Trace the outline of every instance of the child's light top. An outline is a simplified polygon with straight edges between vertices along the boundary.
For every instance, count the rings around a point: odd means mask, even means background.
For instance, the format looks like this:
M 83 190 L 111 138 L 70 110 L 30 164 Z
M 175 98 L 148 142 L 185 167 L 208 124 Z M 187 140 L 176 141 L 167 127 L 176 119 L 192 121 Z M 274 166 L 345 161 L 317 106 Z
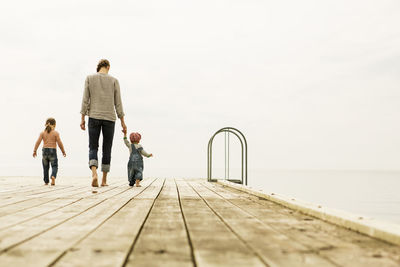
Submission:
M 127 139 L 125 136 L 124 141 L 125 145 L 129 148 L 129 152 L 130 154 L 132 153 L 132 149 L 131 144 Z M 148 153 L 143 149 L 141 149 L 140 152 L 142 155 L 146 157 L 150 157 L 152 155 Z M 143 148 L 140 144 L 134 143 L 134 145 L 136 149 Z

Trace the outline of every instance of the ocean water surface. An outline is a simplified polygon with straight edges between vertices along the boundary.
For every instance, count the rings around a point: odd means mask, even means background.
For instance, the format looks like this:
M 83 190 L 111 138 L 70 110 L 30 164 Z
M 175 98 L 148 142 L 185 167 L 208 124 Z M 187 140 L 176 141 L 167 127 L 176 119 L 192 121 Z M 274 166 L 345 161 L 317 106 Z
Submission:
M 373 218 L 394 223 L 400 224 L 400 171 L 260 171 L 254 172 L 249 172 L 248 185 L 254 188 L 262 190 L 266 193 L 276 193 L 287 197 L 291 197 L 323 206 Z

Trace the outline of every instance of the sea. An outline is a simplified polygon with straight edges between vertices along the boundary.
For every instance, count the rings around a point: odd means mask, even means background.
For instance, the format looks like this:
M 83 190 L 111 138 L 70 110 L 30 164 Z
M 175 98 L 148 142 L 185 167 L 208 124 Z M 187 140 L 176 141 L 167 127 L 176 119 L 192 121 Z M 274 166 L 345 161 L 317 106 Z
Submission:
M 273 193 L 292 198 L 339 210 L 346 211 L 357 215 L 364 216 L 384 221 L 400 224 L 400 171 L 354 171 L 320 170 L 316 171 L 300 170 L 277 170 L 271 171 L 264 171 L 250 172 L 248 178 L 248 185 L 256 189 L 261 190 L 266 193 Z

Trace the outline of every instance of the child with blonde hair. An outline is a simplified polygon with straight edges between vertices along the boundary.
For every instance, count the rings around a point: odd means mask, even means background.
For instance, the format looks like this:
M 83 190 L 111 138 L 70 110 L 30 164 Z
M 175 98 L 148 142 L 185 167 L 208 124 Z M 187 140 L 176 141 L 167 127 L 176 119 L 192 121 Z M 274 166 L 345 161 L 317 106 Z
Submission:
M 141 187 L 140 182 L 143 178 L 143 171 L 144 167 L 143 160 L 143 156 L 150 158 L 154 155 L 147 153 L 139 143 L 141 138 L 140 134 L 136 132 L 130 133 L 130 142 L 127 140 L 126 131 L 127 130 L 123 131 L 124 135 L 124 143 L 129 149 L 130 156 L 128 164 L 128 180 L 130 186 L 134 186 L 135 183 L 137 187 Z
M 55 186 L 55 180 L 57 176 L 58 169 L 57 146 L 58 145 L 62 152 L 64 157 L 66 157 L 66 155 L 62 141 L 61 141 L 59 133 L 55 130 L 56 124 L 56 120 L 53 118 L 47 118 L 45 126 L 45 131 L 41 132 L 39 137 L 35 145 L 33 153 L 33 157 L 37 157 L 37 150 L 43 139 L 42 158 L 42 162 L 44 174 L 44 182 L 47 186 L 49 182 L 49 170 L 50 164 L 52 168 L 51 177 L 51 185 Z

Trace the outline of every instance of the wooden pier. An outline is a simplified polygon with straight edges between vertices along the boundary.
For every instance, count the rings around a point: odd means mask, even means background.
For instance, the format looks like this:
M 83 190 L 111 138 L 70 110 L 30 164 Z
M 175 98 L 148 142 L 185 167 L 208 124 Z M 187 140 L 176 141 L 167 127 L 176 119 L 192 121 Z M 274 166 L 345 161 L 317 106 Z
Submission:
M 90 178 L 59 178 L 56 186 L 43 186 L 39 177 L 1 177 L 0 182 L 0 266 L 153 266 L 352 266 L 400 266 L 400 247 L 315 219 L 253 195 L 203 180 L 169 179 L 145 179 L 140 187 L 129 187 L 125 178 L 110 178 L 110 186 L 101 188 L 94 194 L 89 186 Z

